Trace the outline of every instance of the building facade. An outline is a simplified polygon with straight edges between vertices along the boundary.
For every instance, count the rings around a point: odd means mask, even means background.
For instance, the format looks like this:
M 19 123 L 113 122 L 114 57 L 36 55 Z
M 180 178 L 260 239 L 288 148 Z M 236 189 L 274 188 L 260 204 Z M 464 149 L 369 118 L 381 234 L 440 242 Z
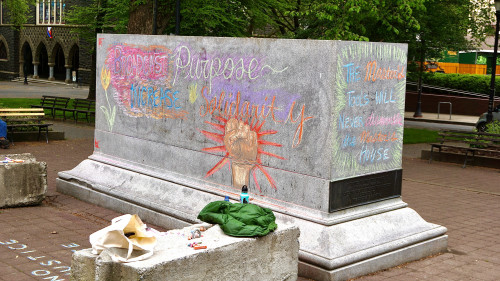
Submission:
M 88 1 L 62 0 L 37 0 L 36 5 L 30 8 L 28 22 L 19 30 L 14 29 L 9 19 L 9 12 L 2 0 L 0 0 L 0 78 L 7 79 L 26 76 L 34 78 L 70 82 L 76 79 L 82 83 L 89 83 L 91 70 L 91 48 L 79 39 L 78 34 L 74 32 L 74 26 L 65 24 L 65 14 L 71 5 L 83 5 Z

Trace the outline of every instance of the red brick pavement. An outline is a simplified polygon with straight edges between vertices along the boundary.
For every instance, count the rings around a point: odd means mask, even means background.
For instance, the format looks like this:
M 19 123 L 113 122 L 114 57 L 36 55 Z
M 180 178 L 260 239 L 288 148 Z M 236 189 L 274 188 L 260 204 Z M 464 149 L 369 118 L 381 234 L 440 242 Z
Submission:
M 458 165 L 435 162 L 431 164 L 419 159 L 403 158 L 403 199 L 425 219 L 430 222 L 442 225 L 448 228 L 449 242 L 449 252 L 358 278 L 360 280 L 500 280 L 500 170 L 471 167 L 463 169 Z M 42 142 L 28 143 L 19 142 L 9 150 L 0 152 L 17 153 L 31 152 L 39 161 L 47 161 L 49 191 L 48 196 L 42 205 L 34 207 L 0 209 L 0 280 L 10 281 L 35 280 L 69 280 L 68 271 L 71 261 L 71 251 L 90 247 L 87 235 L 109 224 L 110 219 L 119 215 L 118 213 L 83 202 L 55 191 L 55 181 L 58 171 L 71 169 L 93 152 L 93 139 L 80 140 L 53 141 L 48 144 Z

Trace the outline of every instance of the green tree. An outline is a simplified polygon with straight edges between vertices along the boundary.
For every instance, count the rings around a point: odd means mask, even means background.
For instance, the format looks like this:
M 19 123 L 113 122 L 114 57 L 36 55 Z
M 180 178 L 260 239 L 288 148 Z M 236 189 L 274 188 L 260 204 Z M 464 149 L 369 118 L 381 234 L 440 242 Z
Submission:
M 374 1 L 364 0 L 289 0 L 288 10 L 282 11 L 272 11 L 276 17 L 275 21 L 279 27 L 280 32 L 284 37 L 299 38 L 346 40 L 371 40 L 371 36 L 375 34 L 382 35 L 392 34 L 396 35 L 408 29 L 418 29 L 418 22 L 413 15 L 413 11 L 423 6 L 424 0 L 378 0 Z M 379 36 L 378 40 L 383 40 L 383 36 Z
M 364 40 L 409 43 L 409 60 L 417 60 L 421 57 L 437 57 L 444 50 L 462 50 L 474 48 L 486 36 L 486 29 L 493 20 L 490 0 L 250 0 L 182 0 L 181 5 L 181 14 L 180 35 L 209 36 L 248 36 L 348 40 Z M 67 23 L 77 26 L 76 32 L 79 38 L 95 48 L 97 32 L 152 34 L 152 23 L 153 0 L 90 0 L 81 6 L 70 6 L 66 16 Z M 172 34 L 175 29 L 175 0 L 158 0 L 158 34 Z M 27 21 L 27 12 L 35 0 L 3 0 L 11 13 L 11 18 L 16 26 L 20 26 Z M 89 98 L 95 97 L 95 89 L 90 89 Z M 91 82 L 91 88 L 95 87 L 95 82 Z
M 66 14 L 66 22 L 75 26 L 72 32 L 77 34 L 82 45 L 88 45 L 91 49 L 91 70 L 88 99 L 96 99 L 96 54 L 97 34 L 102 32 L 125 33 L 127 30 L 129 13 L 131 6 L 130 1 L 120 0 L 92 0 L 81 6 L 77 5 L 71 6 Z M 138 6 L 142 1 L 136 1 Z
M 17 29 L 21 29 L 26 22 L 29 18 L 29 14 L 30 6 L 35 5 L 36 1 L 34 0 L 3 0 L 3 3 L 9 12 L 9 20 L 12 25 Z
M 391 38 L 393 41 L 402 42 L 407 42 L 409 45 L 409 58 L 419 58 L 424 52 L 424 58 L 440 58 L 445 50 L 456 51 L 476 49 L 479 43 L 483 42 L 487 34 L 486 30 L 491 24 L 493 17 L 489 1 L 451 0 L 426 0 L 424 9 L 414 15 L 420 26 L 419 30 L 411 32 L 406 32 L 397 37 Z M 487 8 L 477 9 L 486 3 L 488 4 Z
M 277 27 L 276 16 L 272 12 L 286 10 L 290 5 L 286 0 L 221 0 L 217 1 L 209 0 L 182 0 L 180 10 L 181 17 L 180 30 L 180 35 L 199 36 L 251 37 L 257 35 L 261 36 L 270 35 L 267 31 Z M 171 20 L 165 32 L 167 34 L 174 33 L 175 27 L 175 21 Z M 174 7 L 175 1 L 171 1 L 171 7 Z
M 395 37 L 389 37 L 388 39 L 395 42 L 407 42 L 409 47 L 408 54 L 409 61 L 419 62 L 419 75 L 418 84 L 419 100 L 417 107 L 415 116 L 421 116 L 420 98 L 423 68 L 427 58 L 438 58 L 442 57 L 445 51 L 459 51 L 477 49 L 479 42 L 484 42 L 487 29 L 491 24 L 493 18 L 492 15 L 491 5 L 489 1 L 451 0 L 426 0 L 424 4 L 424 8 L 413 14 L 421 27 L 417 30 L 409 30 Z

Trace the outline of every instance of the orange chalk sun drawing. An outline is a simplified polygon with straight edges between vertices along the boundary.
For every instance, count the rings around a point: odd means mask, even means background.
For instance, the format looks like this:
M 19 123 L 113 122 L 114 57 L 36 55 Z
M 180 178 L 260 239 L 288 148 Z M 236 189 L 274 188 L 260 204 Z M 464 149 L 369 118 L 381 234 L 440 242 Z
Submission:
M 218 132 L 212 132 L 203 130 L 199 130 L 205 137 L 223 145 L 205 148 L 201 149 L 206 152 L 214 153 L 223 152 L 224 156 L 215 166 L 206 173 L 205 177 L 208 177 L 220 170 L 227 164 L 231 165 L 233 187 L 240 188 L 244 185 L 249 186 L 249 176 L 252 174 L 256 188 L 261 192 L 260 186 L 257 180 L 256 171 L 261 171 L 268 181 L 272 188 L 277 189 L 276 184 L 274 180 L 262 165 L 261 157 L 264 155 L 284 160 L 281 156 L 273 154 L 264 150 L 264 146 L 271 146 L 280 147 L 283 145 L 276 143 L 267 141 L 263 139 L 264 136 L 276 134 L 275 130 L 261 131 L 265 121 L 263 121 L 259 124 L 258 119 L 254 124 L 239 120 L 233 117 L 227 119 L 220 116 L 212 116 L 221 123 L 205 122 Z

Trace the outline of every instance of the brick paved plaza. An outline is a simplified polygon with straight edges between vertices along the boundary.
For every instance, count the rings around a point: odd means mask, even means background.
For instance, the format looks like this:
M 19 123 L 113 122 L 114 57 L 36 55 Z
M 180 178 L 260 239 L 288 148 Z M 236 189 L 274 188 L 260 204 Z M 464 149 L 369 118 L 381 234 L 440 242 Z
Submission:
M 403 170 L 403 199 L 427 221 L 448 227 L 449 249 L 446 253 L 358 278 L 360 280 L 500 280 L 500 170 L 468 166 L 465 170 L 458 164 L 450 164 L 437 162 L 431 163 L 415 158 L 418 153 L 426 145 L 413 145 L 404 147 Z M 49 189 L 47 198 L 41 206 L 3 209 L 0 210 L 0 280 L 12 281 L 33 280 L 69 280 L 69 269 L 72 251 L 90 247 L 88 240 L 89 234 L 109 224 L 110 219 L 121 214 L 89 204 L 55 192 L 55 182 L 58 171 L 71 169 L 93 152 L 92 127 L 87 125 L 75 126 L 66 121 L 66 129 L 80 132 L 79 137 L 63 141 L 39 142 L 17 142 L 12 148 L 1 153 L 32 153 L 38 160 L 47 162 L 48 182 Z

